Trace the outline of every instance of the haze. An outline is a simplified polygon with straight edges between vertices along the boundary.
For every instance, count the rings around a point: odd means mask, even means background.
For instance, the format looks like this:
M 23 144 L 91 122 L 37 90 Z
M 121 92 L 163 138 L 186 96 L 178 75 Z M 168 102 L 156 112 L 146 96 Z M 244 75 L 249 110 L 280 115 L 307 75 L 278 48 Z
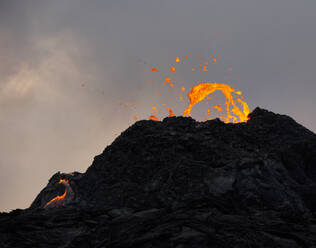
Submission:
M 316 1 L 272 0 L 222 0 L 218 1 L 202 0 L 189 1 L 183 0 L 86 1 L 80 0 L 50 1 L 1 0 L 0 5 L 0 95 L 0 211 L 28 207 L 36 196 L 55 172 L 85 171 L 92 162 L 94 156 L 98 154 L 132 123 L 134 114 L 140 119 L 147 119 L 152 112 L 151 107 L 162 103 L 173 104 L 179 92 L 171 88 L 162 90 L 158 76 L 152 76 L 151 65 L 157 66 L 161 72 L 166 72 L 175 59 L 190 54 L 197 57 L 221 54 L 216 65 L 212 65 L 207 73 L 193 73 L 184 66 L 177 73 L 178 84 L 189 89 L 198 81 L 228 82 L 232 87 L 241 90 L 251 110 L 257 105 L 278 113 L 290 115 L 300 123 L 315 132 L 316 124 L 315 93 L 316 59 Z M 118 103 L 118 99 L 129 104 L 138 103 L 134 111 L 125 110 Z M 175 114 L 182 115 L 185 103 L 173 107 Z M 196 107 L 194 116 L 198 119 L 203 113 Z M 151 86 L 147 81 L 151 79 L 155 80 Z M 227 68 L 232 68 L 231 72 L 226 72 Z M 160 117 L 168 115 L 161 112 Z M 155 94 L 160 89 L 161 95 Z

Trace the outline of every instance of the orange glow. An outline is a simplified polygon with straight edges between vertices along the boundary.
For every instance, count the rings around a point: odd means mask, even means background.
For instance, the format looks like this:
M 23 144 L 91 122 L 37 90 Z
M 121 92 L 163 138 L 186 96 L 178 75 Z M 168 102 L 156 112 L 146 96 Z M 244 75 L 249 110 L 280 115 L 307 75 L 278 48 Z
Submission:
M 168 111 L 169 111 L 169 117 L 173 117 L 174 115 L 173 111 L 169 108 L 165 109 Z
M 222 110 L 221 106 L 220 105 L 216 105 L 212 107 L 215 109 L 216 109 L 221 112 Z
M 237 101 L 242 104 L 244 113 L 246 113 L 247 120 L 245 121 L 249 120 L 248 114 L 250 113 L 250 110 L 247 103 L 243 101 L 239 98 L 238 97 Z
M 181 93 L 179 93 L 178 96 L 179 96 L 179 100 L 182 101 L 183 101 L 183 97 Z
M 191 116 L 191 113 L 193 106 L 200 102 L 204 101 L 203 103 L 207 104 L 207 116 L 205 113 L 202 119 L 206 116 L 206 120 L 210 120 L 211 114 L 217 115 L 220 114 L 220 118 L 226 123 L 230 122 L 235 123 L 244 122 L 248 120 L 249 108 L 242 95 L 242 93 L 223 83 L 217 83 L 213 82 L 211 83 L 203 82 L 196 85 L 188 90 L 187 95 L 189 102 L 184 111 L 182 116 Z M 186 66 L 187 70 L 197 71 L 194 73 L 201 73 L 201 71 L 208 71 L 208 67 L 212 64 L 217 64 L 217 60 L 223 55 L 218 52 L 204 56 L 196 56 L 202 59 L 191 64 L 191 59 L 192 53 L 188 56 L 179 57 L 175 57 L 175 62 L 170 63 L 167 69 L 166 74 L 159 79 L 161 83 L 159 86 L 162 87 L 165 85 L 177 90 L 176 96 L 177 100 L 181 101 L 185 100 L 184 92 L 186 92 L 186 88 L 180 85 L 182 79 L 177 78 L 175 67 L 180 66 Z M 134 110 L 138 105 L 122 102 L 118 100 L 119 104 L 127 110 Z M 159 104 L 159 110 L 161 102 L 151 108 L 155 111 L 149 117 L 150 120 L 158 121 L 158 113 L 156 106 Z M 151 94 L 156 94 L 158 99 L 164 93 L 165 89 L 157 88 Z M 211 99 L 211 94 L 218 90 L 225 96 L 224 101 L 222 103 L 223 97 L 218 97 L 215 93 Z M 159 73 L 158 66 L 150 66 L 151 71 Z M 224 67 L 225 72 L 233 71 L 231 67 Z M 166 108 L 169 112 L 169 116 L 174 116 L 174 114 L 170 108 Z M 132 116 L 135 121 L 139 119 L 132 115 Z M 149 80 L 150 84 L 154 84 L 153 80 Z M 140 86 L 137 88 L 141 89 L 145 87 Z M 168 106 L 168 104 L 162 104 L 162 106 Z M 174 73 L 173 75 L 169 73 Z M 218 111 L 213 111 L 214 109 Z
M 149 118 L 149 120 L 158 121 L 160 120 L 154 115 L 150 115 Z
M 69 180 L 65 179 L 60 179 L 59 182 L 59 184 L 64 183 L 62 182 L 69 184 Z
M 231 87 L 229 85 L 216 83 L 200 83 L 194 86 L 190 92 L 187 95 L 190 101 L 189 105 L 184 111 L 184 116 L 191 116 L 191 111 L 193 106 L 199 102 L 203 101 L 206 97 L 208 95 L 218 90 L 222 92 L 226 98 L 225 104 L 226 106 L 227 116 L 222 116 L 222 118 L 226 123 L 231 122 L 236 123 L 240 122 L 244 122 L 248 120 L 249 109 L 247 103 L 238 98 L 237 100 L 242 106 L 244 110 L 240 110 L 236 104 L 232 95 L 235 90 Z M 237 116 L 239 119 L 238 121 Z
M 59 202 L 63 200 L 66 196 L 67 192 L 67 188 L 66 187 L 64 194 L 60 196 L 57 196 L 49 201 L 49 202 L 46 203 L 44 207 L 45 208 L 50 204 L 53 202 Z M 64 183 L 68 185 L 69 185 L 69 181 L 66 179 L 60 179 L 58 183 L 60 183 L 58 184 Z
M 57 196 L 45 204 L 44 208 L 45 208 L 50 204 L 53 202 L 56 202 L 54 201 L 58 202 L 64 199 L 67 193 L 67 189 L 65 189 L 65 191 L 63 195 L 59 196 Z

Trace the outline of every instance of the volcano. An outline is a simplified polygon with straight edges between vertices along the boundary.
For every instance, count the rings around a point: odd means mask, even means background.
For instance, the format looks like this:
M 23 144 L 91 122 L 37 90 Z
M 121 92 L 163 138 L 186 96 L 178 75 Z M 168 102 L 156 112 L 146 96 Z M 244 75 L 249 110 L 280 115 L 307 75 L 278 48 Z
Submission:
M 69 174 L 59 172 L 52 176 L 47 185 L 38 195 L 29 208 L 0 214 L 0 247 L 109 247 L 151 248 L 156 247 L 197 248 L 223 247 L 316 247 L 316 135 L 296 122 L 289 116 L 277 114 L 257 107 L 248 117 L 248 121 L 239 123 L 225 123 L 218 119 L 198 122 L 190 117 L 168 117 L 161 121 L 146 120 L 138 121 L 126 130 L 95 159 L 85 173 L 74 172 Z

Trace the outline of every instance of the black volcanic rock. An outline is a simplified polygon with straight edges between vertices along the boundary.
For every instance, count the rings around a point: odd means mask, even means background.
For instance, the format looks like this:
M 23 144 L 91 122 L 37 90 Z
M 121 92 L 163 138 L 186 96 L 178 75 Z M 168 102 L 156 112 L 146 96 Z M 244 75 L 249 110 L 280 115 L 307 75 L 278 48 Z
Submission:
M 290 117 L 273 113 L 263 109 L 257 108 L 250 114 L 248 123 L 226 124 L 217 119 L 205 122 L 197 122 L 191 118 L 177 117 L 165 118 L 162 122 L 150 121 L 138 121 L 121 134 L 118 138 L 99 155 L 95 157 L 92 165 L 82 174 L 77 172 L 70 174 L 56 173 L 34 201 L 29 209 L 0 214 L 0 247 L 167 247 L 301 247 L 316 247 L 316 135 L 297 123 Z M 65 193 L 65 185 L 74 193 L 74 197 L 66 197 L 59 202 L 45 207 L 47 203 L 56 196 Z M 60 179 L 69 180 L 69 185 L 57 183 Z

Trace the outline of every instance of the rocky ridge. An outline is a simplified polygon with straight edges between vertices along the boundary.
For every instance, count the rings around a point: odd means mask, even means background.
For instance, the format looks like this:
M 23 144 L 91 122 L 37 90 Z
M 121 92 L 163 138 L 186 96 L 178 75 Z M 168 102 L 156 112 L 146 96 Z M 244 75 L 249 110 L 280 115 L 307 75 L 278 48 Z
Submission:
M 137 122 L 126 130 L 95 159 L 85 173 L 76 172 L 71 174 L 56 173 L 36 198 L 29 209 L 19 210 L 0 214 L 0 247 L 157 247 L 316 247 L 316 135 L 287 116 L 276 114 L 257 107 L 250 115 L 248 123 L 226 124 L 217 119 L 205 122 L 197 122 L 191 118 L 177 117 L 166 118 L 160 122 L 145 120 Z M 58 183 L 61 179 L 68 180 L 73 195 L 50 207 L 44 207 L 52 198 L 65 192 L 65 185 Z

